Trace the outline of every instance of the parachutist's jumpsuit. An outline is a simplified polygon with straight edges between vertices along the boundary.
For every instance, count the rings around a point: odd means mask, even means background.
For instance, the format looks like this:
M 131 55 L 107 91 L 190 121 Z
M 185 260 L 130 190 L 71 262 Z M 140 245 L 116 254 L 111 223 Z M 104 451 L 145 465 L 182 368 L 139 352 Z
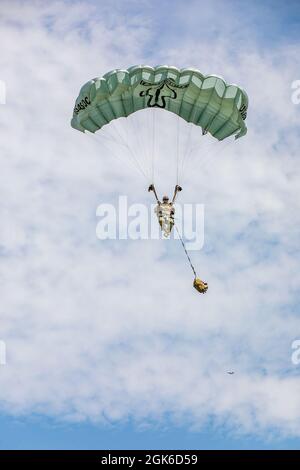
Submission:
M 174 219 L 175 209 L 173 205 L 173 203 L 165 202 L 158 202 L 158 204 L 155 209 L 155 213 L 157 214 L 160 226 L 162 230 L 165 237 L 167 238 L 171 232 L 174 225 Z

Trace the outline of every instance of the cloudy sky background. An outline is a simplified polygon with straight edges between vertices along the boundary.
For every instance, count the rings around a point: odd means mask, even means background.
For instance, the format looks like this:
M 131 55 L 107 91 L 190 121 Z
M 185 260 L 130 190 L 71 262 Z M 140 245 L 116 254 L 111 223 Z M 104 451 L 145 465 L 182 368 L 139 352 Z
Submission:
M 12 0 L 0 5 L 1 78 L 7 85 L 6 105 L 0 105 L 1 211 L 0 240 L 0 339 L 7 344 L 7 364 L 0 367 L 0 448 L 139 448 L 297 448 L 300 435 L 300 367 L 291 362 L 293 340 L 300 339 L 299 302 L 299 144 L 300 105 L 292 103 L 292 83 L 300 77 L 300 3 L 215 1 L 163 2 L 134 1 L 124 2 L 20 2 Z M 191 66 L 241 85 L 249 93 L 248 135 L 205 164 L 188 173 L 181 202 L 205 203 L 205 244 L 203 250 L 192 254 L 200 275 L 209 281 L 208 295 L 200 296 L 191 288 L 192 277 L 178 241 L 141 240 L 100 242 L 96 237 L 96 208 L 101 202 L 117 204 L 119 195 L 128 195 L 129 203 L 151 203 L 140 176 L 108 156 L 99 143 L 72 129 L 68 123 L 81 84 L 112 69 L 141 63 Z

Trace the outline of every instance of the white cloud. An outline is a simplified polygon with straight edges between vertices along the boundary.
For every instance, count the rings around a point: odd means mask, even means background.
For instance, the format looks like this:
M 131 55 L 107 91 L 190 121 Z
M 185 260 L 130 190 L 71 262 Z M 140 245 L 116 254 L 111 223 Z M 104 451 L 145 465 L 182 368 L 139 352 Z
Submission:
M 178 243 L 153 241 L 103 243 L 96 240 L 96 208 L 100 202 L 116 201 L 116 194 L 128 194 L 132 201 L 149 200 L 142 182 L 126 168 L 102 158 L 100 144 L 95 145 L 69 125 L 73 104 L 82 83 L 113 68 L 151 60 L 149 45 L 154 37 L 155 23 L 139 11 L 125 25 L 120 7 L 113 15 L 105 5 L 105 15 L 95 14 L 95 6 L 80 2 L 66 6 L 62 3 L 3 2 L 0 40 L 7 45 L 0 58 L 2 77 L 7 85 L 7 104 L 1 107 L 0 121 L 1 175 L 1 263 L 0 267 L 1 295 L 0 338 L 7 344 L 7 365 L 0 370 L 0 398 L 3 411 L 19 414 L 37 412 L 72 420 L 121 420 L 130 417 L 143 424 L 153 420 L 163 421 L 166 413 L 177 422 L 200 426 L 212 415 L 218 424 L 227 423 L 237 432 L 264 432 L 270 429 L 288 435 L 300 435 L 300 395 L 296 367 L 291 365 L 292 342 L 300 333 L 300 324 L 294 307 L 298 301 L 299 276 L 297 246 L 299 238 L 299 173 L 296 156 L 300 141 L 297 131 L 300 108 L 290 102 L 291 83 L 295 76 L 299 45 L 262 51 L 254 40 L 242 45 L 250 50 L 228 50 L 231 26 L 228 22 L 228 42 L 224 45 L 211 39 L 209 48 L 202 40 L 195 49 L 191 33 L 170 47 L 164 34 L 156 57 L 179 66 L 189 64 L 241 84 L 250 95 L 249 134 L 239 142 L 189 172 L 181 201 L 206 203 L 206 249 L 193 257 L 210 286 L 206 296 L 200 297 L 192 288 L 190 275 Z M 232 377 L 226 374 L 228 368 L 237 371 Z

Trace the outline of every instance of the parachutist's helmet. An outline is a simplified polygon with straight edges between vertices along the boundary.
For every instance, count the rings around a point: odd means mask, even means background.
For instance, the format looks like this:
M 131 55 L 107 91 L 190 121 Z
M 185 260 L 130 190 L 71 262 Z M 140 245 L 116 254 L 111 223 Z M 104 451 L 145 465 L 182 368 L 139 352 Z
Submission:
M 163 202 L 166 203 L 169 201 L 169 197 L 167 196 L 163 196 Z

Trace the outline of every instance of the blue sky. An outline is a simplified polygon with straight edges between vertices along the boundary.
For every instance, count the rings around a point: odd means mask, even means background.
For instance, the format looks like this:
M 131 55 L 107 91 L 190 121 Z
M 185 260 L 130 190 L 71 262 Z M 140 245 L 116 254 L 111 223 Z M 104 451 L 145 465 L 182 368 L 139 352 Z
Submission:
M 101 426 L 86 424 L 64 424 L 49 420 L 44 417 L 33 417 L 25 419 L 16 419 L 1 417 L 1 449 L 67 449 L 129 449 L 209 449 L 234 450 L 239 449 L 243 450 L 250 449 L 299 449 L 299 442 L 297 438 L 285 440 L 279 439 L 275 436 L 269 436 L 268 440 L 262 440 L 253 436 L 244 436 L 242 440 L 238 437 L 228 436 L 226 429 L 212 427 L 208 425 L 200 432 L 192 432 L 184 427 L 177 428 L 172 425 L 164 428 L 155 426 L 147 430 L 138 430 L 134 424 L 118 424 L 114 426 Z
M 300 2 L 193 1 L 155 2 L 88 1 L 74 2 L 2 2 L 0 40 L 7 45 L 0 58 L 1 79 L 7 84 L 6 105 L 0 105 L 0 153 L 2 172 L 0 178 L 0 272 L 1 286 L 0 341 L 5 341 L 7 352 L 6 365 L 0 365 L 0 449 L 81 448 L 212 449 L 299 448 L 300 426 L 300 368 L 291 362 L 292 342 L 300 337 L 299 304 L 299 166 L 298 159 L 300 106 L 292 102 L 292 83 L 300 78 Z M 198 152 L 187 175 L 181 202 L 199 202 L 205 205 L 205 241 L 203 250 L 191 254 L 210 286 L 207 296 L 199 298 L 192 290 L 189 269 L 178 244 L 151 240 L 101 242 L 95 237 L 97 207 L 101 202 L 117 204 L 119 195 L 128 195 L 129 202 L 150 203 L 143 179 L 105 153 L 99 141 L 89 140 L 69 126 L 75 99 L 82 84 L 116 67 L 124 68 L 139 63 L 191 66 L 242 85 L 250 99 L 247 136 L 218 155 L 205 160 Z M 168 160 L 161 159 L 162 182 L 168 173 Z M 162 140 L 160 156 L 171 153 L 169 143 Z M 172 135 L 172 122 L 165 124 L 163 136 Z M 226 375 L 227 369 L 235 369 L 235 376 Z

